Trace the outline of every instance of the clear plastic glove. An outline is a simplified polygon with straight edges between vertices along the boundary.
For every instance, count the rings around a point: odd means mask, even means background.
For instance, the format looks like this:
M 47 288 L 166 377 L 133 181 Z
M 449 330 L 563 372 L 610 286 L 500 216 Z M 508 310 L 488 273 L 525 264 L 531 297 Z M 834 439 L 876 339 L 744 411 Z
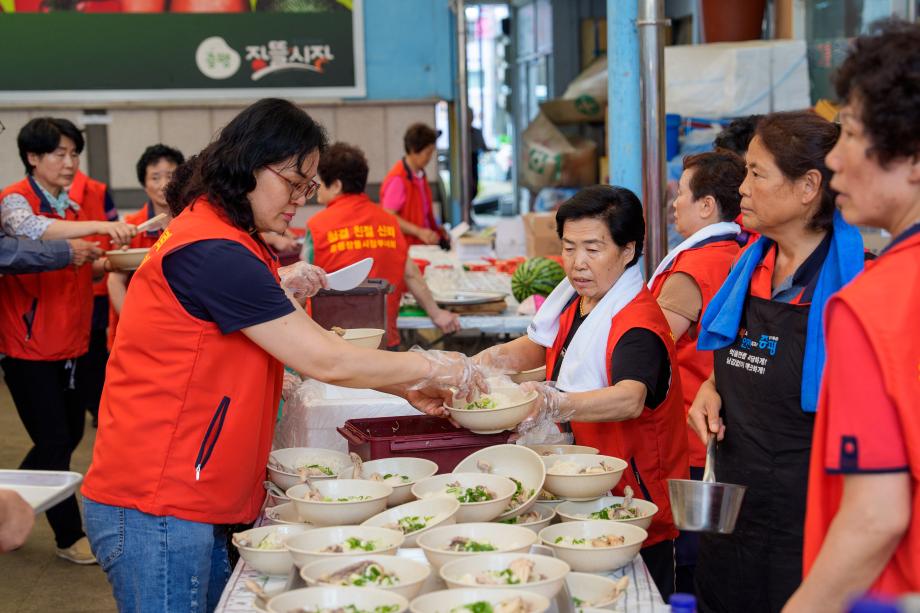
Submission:
M 288 401 L 301 385 L 303 381 L 300 376 L 289 371 L 285 370 L 283 377 L 281 396 L 283 400 Z
M 495 345 L 480 352 L 472 358 L 473 362 L 480 367 L 490 376 L 502 376 L 517 372 L 517 370 L 511 366 L 510 356 L 507 355 L 502 345 Z
M 526 382 L 520 385 L 522 391 L 526 393 L 536 391 L 538 396 L 531 414 L 515 428 L 519 444 L 561 444 L 571 442 L 573 436 L 569 433 L 560 432 L 557 424 L 570 421 L 574 415 L 574 411 L 568 408 L 568 395 L 556 388 L 554 382 Z
M 279 273 L 281 280 L 281 286 L 285 289 L 290 291 L 297 300 L 302 301 L 306 298 L 314 296 L 319 290 L 328 287 L 326 272 L 321 268 L 301 261 L 279 269 Z
M 453 352 L 433 350 L 424 350 L 417 346 L 409 350 L 424 357 L 429 363 L 429 375 L 412 385 L 409 389 L 423 391 L 428 395 L 433 395 L 433 390 L 440 390 L 440 395 L 448 399 L 450 394 L 449 388 L 454 388 L 458 397 L 468 399 L 473 398 L 480 393 L 487 393 L 489 389 L 484 371 L 474 363 L 472 359 L 459 352 Z

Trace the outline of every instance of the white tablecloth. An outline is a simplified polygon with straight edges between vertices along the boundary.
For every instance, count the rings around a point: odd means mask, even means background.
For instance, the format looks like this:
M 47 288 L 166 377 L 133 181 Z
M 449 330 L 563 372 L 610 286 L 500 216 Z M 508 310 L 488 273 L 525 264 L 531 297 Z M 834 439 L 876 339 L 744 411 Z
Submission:
M 625 613 L 668 613 L 671 609 L 665 605 L 641 557 L 637 555 L 632 563 L 616 571 L 601 574 L 613 579 L 626 575 L 630 578 L 628 588 L 618 601 L 615 610 Z M 271 594 L 283 590 L 288 579 L 281 577 L 268 577 L 256 571 L 241 559 L 233 571 L 216 610 L 219 613 L 250 613 L 257 610 L 253 606 L 254 595 L 245 588 L 246 580 L 252 580 L 263 586 L 264 590 Z M 436 573 L 432 573 L 422 590 L 423 593 L 446 588 Z M 422 562 L 427 562 L 421 548 L 408 548 L 399 550 L 398 555 L 412 558 Z M 263 523 L 264 517 L 258 523 Z

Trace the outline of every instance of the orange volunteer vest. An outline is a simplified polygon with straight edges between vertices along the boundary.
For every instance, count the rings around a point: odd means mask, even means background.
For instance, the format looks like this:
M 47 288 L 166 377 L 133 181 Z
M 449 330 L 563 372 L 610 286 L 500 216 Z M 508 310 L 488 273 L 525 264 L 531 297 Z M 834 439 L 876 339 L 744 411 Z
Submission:
M 162 230 L 158 229 L 151 231 L 145 231 L 134 236 L 131 241 L 129 248 L 148 248 L 153 246 L 160 237 Z M 150 219 L 156 215 L 152 205 L 148 201 L 142 209 L 134 213 L 126 215 L 124 219 L 125 223 L 134 225 L 138 225 Z M 109 351 L 112 349 L 118 322 L 118 314 L 110 302 L 109 309 L 109 325 L 107 333 L 107 343 Z M 128 273 L 128 282 L 129 282 L 134 273 Z
M 257 516 L 265 496 L 263 483 L 281 388 L 283 365 L 240 332 L 223 335 L 215 324 L 192 317 L 176 299 L 162 271 L 163 257 L 196 241 L 222 238 L 240 243 L 265 263 L 277 280 L 278 262 L 264 243 L 232 225 L 203 197 L 173 220 L 135 274 L 125 302 L 109 364 L 99 412 L 99 426 L 92 464 L 83 485 L 83 494 L 100 503 L 136 509 L 149 514 L 214 524 L 247 523 Z
M 656 278 L 651 291 L 654 297 L 658 299 L 666 278 L 675 273 L 685 273 L 693 278 L 700 290 L 702 298 L 702 307 L 700 319 L 707 306 L 726 278 L 734 261 L 741 249 L 737 240 L 713 242 L 700 247 L 688 249 L 679 254 L 674 260 L 671 267 Z M 699 321 L 696 321 L 676 342 L 677 361 L 682 385 L 685 413 L 688 413 L 699 387 L 711 375 L 713 368 L 713 351 L 697 351 L 696 342 L 699 331 Z M 705 464 L 705 447 L 695 433 L 687 427 L 690 466 L 702 468 Z
M 911 521 L 907 531 L 885 568 L 870 588 L 871 592 L 894 596 L 909 592 L 920 592 L 920 443 L 920 347 L 909 339 L 916 339 L 916 317 L 920 303 L 920 233 L 905 239 L 875 260 L 866 262 L 865 271 L 830 299 L 827 306 L 828 313 L 836 302 L 846 304 L 859 320 L 878 358 L 886 390 L 898 412 L 908 455 L 911 484 Z M 827 448 L 827 416 L 832 407 L 826 405 L 826 388 L 819 401 L 811 457 L 804 541 L 804 575 L 808 574 L 820 550 L 831 523 L 839 508 L 843 489 L 843 475 L 828 474 L 823 467 Z
M 428 227 L 437 231 L 438 225 L 434 215 L 433 208 L 434 204 L 433 195 L 427 180 L 425 181 L 424 194 L 420 193 L 411 177 L 409 168 L 405 160 L 401 159 L 390 170 L 381 184 L 381 194 L 385 191 L 389 182 L 394 181 L 402 181 L 407 196 L 407 200 L 403 207 L 397 214 L 411 223 L 423 228 Z M 410 246 L 416 244 L 423 244 L 421 240 L 413 236 L 406 236 L 405 239 Z M 423 197 L 432 205 L 426 216 Z
M 87 264 L 79 267 L 69 266 L 59 270 L 29 274 L 0 276 L 0 353 L 19 359 L 52 361 L 76 358 L 88 351 L 93 306 L 92 267 Z M 84 210 L 76 212 L 68 208 L 63 218 L 42 205 L 42 199 L 27 178 L 0 191 L 0 200 L 15 192 L 26 198 L 36 215 L 71 221 L 87 221 Z
M 85 215 L 86 220 L 109 221 L 105 209 L 106 185 L 89 177 L 78 169 L 68 192 L 69 197 L 80 206 Z M 86 241 L 97 242 L 103 250 L 111 249 L 110 237 L 106 235 L 92 235 L 84 238 Z M 93 290 L 94 296 L 107 296 L 107 273 L 102 278 L 93 284 Z
M 666 398 L 662 404 L 654 409 L 646 409 L 639 418 L 620 422 L 571 422 L 576 443 L 596 447 L 603 454 L 624 459 L 629 465 L 613 492 L 622 497 L 625 486 L 629 485 L 637 496 L 649 500 L 660 508 L 648 530 L 649 536 L 643 545 L 646 547 L 678 537 L 678 531 L 674 525 L 670 506 L 667 479 L 689 479 L 686 426 L 679 371 L 672 369 L 672 377 Z M 608 385 L 612 385 L 611 379 L 611 357 L 616 344 L 625 333 L 634 328 L 648 329 L 657 335 L 665 344 L 671 364 L 677 363 L 677 356 L 669 326 L 652 294 L 644 286 L 639 294 L 612 319 L 606 346 Z M 553 347 L 547 349 L 546 373 L 553 373 L 565 340 L 572 325 L 578 304 L 577 299 L 562 315 L 559 331 Z
M 371 201 L 366 194 L 344 194 L 331 201 L 326 208 L 308 220 L 307 227 L 313 239 L 314 253 L 314 264 L 329 272 L 334 271 L 369 257 L 375 258 L 369 277 L 386 279 L 395 288 L 387 297 L 387 347 L 400 344 L 400 336 L 396 325 L 401 297 L 406 288 L 404 278 L 408 247 L 404 236 L 392 214 L 387 212 L 379 205 Z

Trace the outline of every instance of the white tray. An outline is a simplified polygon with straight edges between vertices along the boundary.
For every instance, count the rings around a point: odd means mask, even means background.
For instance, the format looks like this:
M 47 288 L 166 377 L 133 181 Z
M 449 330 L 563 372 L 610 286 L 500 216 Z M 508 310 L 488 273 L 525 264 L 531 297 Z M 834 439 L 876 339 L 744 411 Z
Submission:
M 458 306 L 483 304 L 504 299 L 507 294 L 500 292 L 479 291 L 471 290 L 459 290 L 451 292 L 434 293 L 434 298 L 437 304 L 445 306 Z
M 0 489 L 9 489 L 17 492 L 32 506 L 36 514 L 45 512 L 74 493 L 84 477 L 79 473 L 68 471 L 10 470 L 0 470 Z

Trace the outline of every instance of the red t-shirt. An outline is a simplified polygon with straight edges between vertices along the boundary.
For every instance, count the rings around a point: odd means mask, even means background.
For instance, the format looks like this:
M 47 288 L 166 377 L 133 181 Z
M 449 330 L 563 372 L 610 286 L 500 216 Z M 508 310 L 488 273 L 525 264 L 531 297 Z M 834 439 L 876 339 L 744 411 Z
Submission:
M 886 393 L 879 363 L 867 336 L 849 307 L 845 303 L 833 302 L 825 316 L 828 323 L 826 341 L 828 358 L 824 374 L 828 398 L 828 425 L 824 466 L 829 473 L 862 473 L 895 472 L 908 470 L 908 459 L 902 427 L 895 406 Z

